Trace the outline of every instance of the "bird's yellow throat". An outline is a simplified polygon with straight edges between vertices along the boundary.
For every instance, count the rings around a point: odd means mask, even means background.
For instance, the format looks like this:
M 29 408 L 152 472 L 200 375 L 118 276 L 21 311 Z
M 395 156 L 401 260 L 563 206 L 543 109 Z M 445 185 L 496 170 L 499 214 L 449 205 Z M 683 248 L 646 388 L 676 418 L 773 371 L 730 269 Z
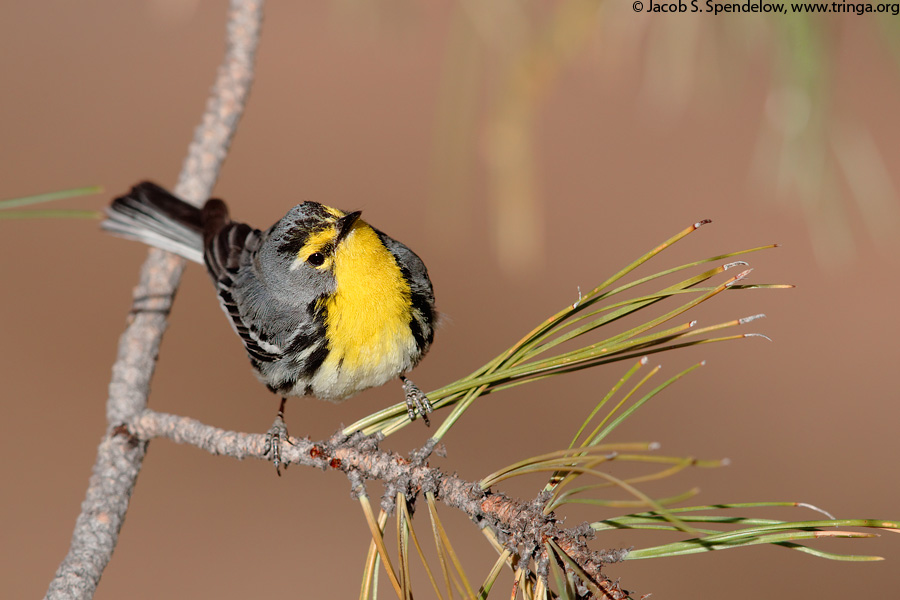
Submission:
M 326 300 L 326 324 L 331 352 L 325 362 L 352 371 L 368 371 L 384 363 L 397 365 L 409 356 L 415 344 L 408 326 L 411 316 L 411 291 L 393 256 L 369 225 L 360 219 L 334 250 L 333 269 L 337 287 L 335 293 Z

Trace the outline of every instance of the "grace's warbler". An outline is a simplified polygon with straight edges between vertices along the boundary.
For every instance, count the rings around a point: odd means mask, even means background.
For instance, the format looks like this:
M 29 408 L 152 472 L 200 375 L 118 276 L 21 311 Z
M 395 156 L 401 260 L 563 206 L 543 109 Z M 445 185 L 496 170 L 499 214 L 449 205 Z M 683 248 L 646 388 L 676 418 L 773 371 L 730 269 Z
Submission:
M 216 287 L 221 306 L 244 345 L 254 371 L 269 390 L 283 397 L 274 429 L 274 459 L 278 467 L 280 441 L 287 437 L 281 420 L 285 396 L 312 396 L 337 402 L 363 390 L 401 377 L 411 418 L 432 409 L 425 396 L 402 376 L 419 362 L 432 344 L 436 315 L 432 287 L 425 265 L 411 249 L 361 220 L 359 211 L 348 213 L 313 202 L 298 204 L 265 232 L 231 220 L 225 202 L 210 198 L 201 209 L 186 203 L 153 183 L 143 182 L 112 202 L 102 227 L 115 235 L 137 240 L 204 264 Z

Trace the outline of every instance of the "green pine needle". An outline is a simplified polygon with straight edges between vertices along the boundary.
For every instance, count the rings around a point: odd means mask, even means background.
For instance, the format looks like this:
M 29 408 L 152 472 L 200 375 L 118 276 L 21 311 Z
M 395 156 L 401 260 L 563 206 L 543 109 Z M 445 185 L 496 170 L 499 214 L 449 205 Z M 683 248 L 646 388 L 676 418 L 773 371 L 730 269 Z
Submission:
M 873 537 L 878 534 L 832 529 L 838 527 L 872 528 L 900 533 L 900 522 L 868 519 L 831 519 L 790 522 L 767 519 L 715 515 L 687 514 L 702 511 L 764 507 L 810 507 L 806 504 L 785 502 L 751 503 L 727 504 L 667 509 L 666 513 L 649 512 L 633 514 L 597 522 L 591 525 L 595 531 L 631 529 L 651 529 L 676 532 L 680 529 L 668 520 L 675 514 L 681 522 L 744 526 L 730 531 L 707 529 L 695 530 L 704 535 L 690 539 L 652 547 L 632 550 L 624 559 L 631 560 L 676 556 L 765 544 L 772 544 L 807 553 L 826 559 L 846 561 L 879 561 L 882 557 L 832 553 L 811 548 L 795 542 L 827 538 L 862 538 Z
M 0 219 L 26 219 L 49 218 L 74 219 L 98 219 L 103 216 L 100 211 L 72 209 L 58 209 L 11 211 L 10 209 L 74 197 L 99 193 L 103 191 L 102 186 L 91 186 L 10 199 L 0 201 Z
M 453 407 L 432 437 L 433 442 L 439 441 L 477 399 L 485 395 L 519 385 L 616 361 L 637 359 L 644 355 L 707 343 L 746 338 L 756 334 L 740 334 L 718 337 L 703 337 L 714 331 L 744 325 L 754 318 L 739 319 L 695 329 L 696 321 L 688 321 L 662 328 L 688 311 L 728 290 L 759 288 L 784 288 L 793 286 L 765 284 L 749 285 L 742 283 L 751 270 L 747 269 L 714 286 L 701 285 L 732 268 L 746 266 L 745 262 L 731 260 L 736 256 L 776 247 L 768 245 L 706 258 L 663 270 L 628 283 L 619 283 L 624 277 L 709 221 L 701 221 L 683 230 L 631 263 L 539 325 L 510 348 L 469 375 L 429 393 L 428 397 L 435 408 Z M 641 324 L 602 339 L 588 339 L 575 349 L 559 351 L 559 345 L 577 342 L 609 325 L 665 300 L 682 298 L 686 293 L 688 299 L 662 315 L 649 318 Z M 359 420 L 344 430 L 349 434 L 359 430 L 369 434 L 380 432 L 387 436 L 410 423 L 404 402 Z M 635 287 L 655 282 L 659 278 L 716 261 L 730 261 L 649 293 L 628 297 Z M 607 435 L 622 420 L 617 420 L 606 429 L 596 432 L 594 437 Z
M 17 211 L 4 211 L 0 212 L 0 219 L 18 220 L 23 219 L 43 219 L 47 218 L 54 219 L 99 219 L 103 217 L 103 213 L 99 211 L 73 209 L 67 210 L 61 209 L 59 210 L 39 210 Z

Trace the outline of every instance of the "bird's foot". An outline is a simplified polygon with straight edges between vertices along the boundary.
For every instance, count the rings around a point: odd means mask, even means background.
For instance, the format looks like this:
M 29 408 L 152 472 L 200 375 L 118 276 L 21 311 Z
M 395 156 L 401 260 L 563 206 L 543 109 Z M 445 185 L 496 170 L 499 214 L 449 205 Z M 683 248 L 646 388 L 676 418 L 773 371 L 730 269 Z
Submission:
M 427 396 L 411 381 L 405 377 L 401 376 L 402 385 L 405 393 L 405 399 L 410 420 L 415 420 L 416 416 L 421 416 L 426 425 L 430 427 L 430 423 L 427 414 L 433 411 L 433 407 Z
M 266 434 L 265 443 L 263 450 L 264 456 L 271 459 L 276 469 L 276 473 L 281 476 L 280 468 L 283 463 L 286 470 L 288 465 L 282 462 L 282 443 L 286 443 L 292 445 L 290 438 L 284 419 L 284 408 L 286 399 L 282 398 L 279 410 L 274 422 Z

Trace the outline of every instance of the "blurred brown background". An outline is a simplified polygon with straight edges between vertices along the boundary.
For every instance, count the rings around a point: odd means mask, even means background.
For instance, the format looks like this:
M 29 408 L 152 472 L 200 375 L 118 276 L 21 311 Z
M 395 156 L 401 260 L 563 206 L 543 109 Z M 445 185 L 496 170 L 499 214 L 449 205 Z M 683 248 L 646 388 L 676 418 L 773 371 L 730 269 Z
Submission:
M 841 517 L 900 518 L 897 367 L 897 173 L 900 166 L 900 68 L 884 40 L 892 35 L 874 15 L 831 18 L 635 14 L 627 2 L 533 4 L 370 2 L 270 3 L 251 101 L 216 189 L 239 219 L 264 228 L 302 199 L 362 210 L 369 221 L 413 247 L 427 262 L 445 320 L 432 352 L 413 376 L 422 389 L 432 389 L 481 365 L 542 319 L 666 237 L 701 217 L 715 220 L 655 264 L 659 268 L 722 252 L 779 241 L 784 248 L 750 256 L 753 282 L 792 282 L 797 289 L 724 294 L 693 316 L 706 324 L 765 311 L 769 317 L 749 328 L 772 336 L 654 357 L 670 375 L 704 357 L 709 365 L 665 393 L 618 430 L 616 440 L 659 440 L 664 454 L 732 459 L 727 469 L 696 470 L 645 488 L 662 497 L 700 485 L 698 503 L 792 500 L 814 503 Z M 65 202 L 63 206 L 98 208 L 142 178 L 173 186 L 223 50 L 224 2 L 106 2 L 5 3 L 0 12 L 0 199 L 100 183 L 105 194 Z M 65 553 L 104 425 L 108 375 L 145 248 L 102 235 L 92 221 L 2 221 L 2 488 L 0 578 L 4 598 L 40 597 Z M 263 461 L 240 463 L 162 441 L 152 442 L 115 555 L 100 585 L 97 598 L 356 597 L 369 536 L 342 477 L 295 468 L 279 479 Z M 897 588 L 900 537 L 884 536 L 873 541 L 838 540 L 817 547 L 889 558 L 881 563 L 835 563 L 771 547 L 608 566 L 625 588 L 660 598 L 888 597 Z M 191 265 L 179 293 L 154 380 L 151 406 L 229 429 L 262 432 L 270 425 L 277 400 L 256 382 L 200 268 Z M 449 435 L 443 467 L 474 479 L 520 458 L 563 447 L 588 410 L 627 367 L 621 364 L 488 397 Z M 287 419 L 292 434 L 320 438 L 398 398 L 399 386 L 389 385 L 337 406 L 308 399 L 291 401 Z M 493 554 L 474 529 L 446 510 L 476 581 L 485 576 Z M 390 439 L 386 445 L 406 453 L 427 435 L 418 425 Z M 648 539 L 624 533 L 602 536 L 599 547 L 646 545 Z M 817 515 L 799 510 L 751 513 L 797 520 Z

